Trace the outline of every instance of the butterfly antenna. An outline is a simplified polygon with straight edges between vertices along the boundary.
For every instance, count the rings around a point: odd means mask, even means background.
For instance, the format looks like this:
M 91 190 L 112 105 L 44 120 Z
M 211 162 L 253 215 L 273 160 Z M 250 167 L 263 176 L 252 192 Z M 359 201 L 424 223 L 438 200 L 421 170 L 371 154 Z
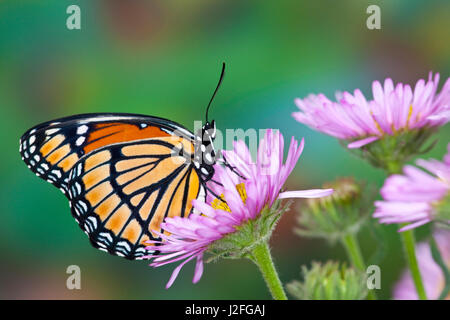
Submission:
M 210 106 L 221 84 L 225 74 L 225 62 L 223 62 L 222 65 L 222 69 L 219 81 L 213 94 L 208 104 L 206 111 L 206 122 L 208 122 L 208 114 Z

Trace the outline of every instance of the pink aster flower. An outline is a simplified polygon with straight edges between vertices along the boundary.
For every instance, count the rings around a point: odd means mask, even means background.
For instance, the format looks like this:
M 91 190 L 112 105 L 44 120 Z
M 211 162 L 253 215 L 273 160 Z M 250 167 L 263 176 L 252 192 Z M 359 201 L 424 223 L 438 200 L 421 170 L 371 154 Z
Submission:
M 229 167 L 215 166 L 216 173 L 214 179 L 221 184 L 210 183 L 209 186 L 214 189 L 215 193 L 221 195 L 222 199 L 210 197 L 206 203 L 199 200 L 193 200 L 193 207 L 202 214 L 192 214 L 186 218 L 179 217 L 167 218 L 160 226 L 171 235 L 159 234 L 163 241 L 150 243 L 157 244 L 161 255 L 151 256 L 153 260 L 150 266 L 157 267 L 176 262 L 182 261 L 174 270 L 166 287 L 170 288 L 183 266 L 188 262 L 195 259 L 196 264 L 193 282 L 199 282 L 203 272 L 203 261 L 205 252 L 214 247 L 223 239 L 239 233 L 247 222 L 256 221 L 263 211 L 267 208 L 271 208 L 278 199 L 323 197 L 332 193 L 332 189 L 322 189 L 280 192 L 282 187 L 298 160 L 303 150 L 304 140 L 299 143 L 292 137 L 286 161 L 283 164 L 284 141 L 281 134 L 267 129 L 265 136 L 261 141 L 258 150 L 257 159 L 253 162 L 249 150 L 243 141 L 235 142 L 233 151 L 223 151 L 224 157 L 228 161 Z
M 433 300 L 438 299 L 445 285 L 445 278 L 440 266 L 433 260 L 429 244 L 425 242 L 417 244 L 416 248 L 418 263 L 423 282 L 427 296 L 427 298 Z M 406 270 L 402 275 L 400 279 L 394 288 L 393 297 L 397 300 L 418 300 L 418 297 L 410 271 Z M 450 231 L 446 230 L 439 230 L 434 236 L 442 258 L 449 268 L 450 266 Z
M 374 81 L 372 86 L 373 100 L 367 100 L 360 90 L 356 89 L 353 94 L 347 92 L 339 93 L 336 102 L 330 100 L 323 94 L 309 96 L 303 99 L 295 99 L 295 103 L 301 111 L 295 112 L 291 115 L 298 121 L 309 126 L 314 129 L 343 140 L 349 140 L 348 148 L 359 148 L 375 141 L 386 135 L 392 136 L 399 132 L 428 127 L 441 126 L 450 120 L 450 77 L 445 83 L 440 93 L 437 93 L 439 78 L 439 74 L 434 75 L 430 72 L 428 81 L 421 79 L 417 82 L 413 90 L 409 85 L 400 83 L 394 85 L 392 79 L 388 78 L 384 81 L 384 88 L 378 81 Z
M 395 174 L 388 177 L 385 182 L 380 192 L 384 200 L 375 202 L 376 210 L 372 217 L 379 218 L 380 223 L 409 223 L 398 231 L 403 231 L 414 228 L 440 218 L 449 224 L 448 218 L 441 218 L 441 211 L 449 209 L 442 207 L 447 205 L 448 199 L 450 192 L 450 143 L 448 146 L 448 152 L 443 162 L 432 159 L 428 160 L 420 159 L 415 163 L 429 172 L 426 172 L 414 166 L 405 166 L 403 170 L 403 174 Z

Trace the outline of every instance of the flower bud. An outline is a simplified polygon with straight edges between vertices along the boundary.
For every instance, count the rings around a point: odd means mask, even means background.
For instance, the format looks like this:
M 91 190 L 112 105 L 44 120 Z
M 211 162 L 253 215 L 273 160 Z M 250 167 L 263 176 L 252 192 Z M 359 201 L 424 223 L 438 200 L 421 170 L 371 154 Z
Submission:
M 357 270 L 353 268 L 348 268 L 344 265 L 339 265 L 338 262 L 329 261 L 324 264 L 313 262 L 310 269 L 304 266 L 302 268 L 303 282 L 297 281 L 293 281 L 287 285 L 288 292 L 296 298 L 302 300 L 361 300 L 365 298 L 367 294 L 366 274 L 362 271 Z
M 300 228 L 295 229 L 295 232 L 301 236 L 326 238 L 332 242 L 340 239 L 344 236 L 351 233 L 357 233 L 361 226 L 365 221 L 369 213 L 368 208 L 367 190 L 363 184 L 357 182 L 352 178 L 342 178 L 335 181 L 324 184 L 324 187 L 335 189 L 332 195 L 318 199 L 308 199 L 306 208 L 303 209 L 298 217 L 298 221 Z

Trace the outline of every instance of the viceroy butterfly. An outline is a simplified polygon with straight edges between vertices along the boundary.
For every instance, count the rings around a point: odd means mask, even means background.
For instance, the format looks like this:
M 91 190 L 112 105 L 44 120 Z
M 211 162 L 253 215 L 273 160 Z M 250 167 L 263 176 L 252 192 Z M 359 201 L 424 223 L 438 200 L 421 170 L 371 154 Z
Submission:
M 158 240 L 153 231 L 161 231 L 160 224 L 165 217 L 179 216 L 186 217 L 193 212 L 191 201 L 195 199 L 205 199 L 209 189 L 206 183 L 213 178 L 216 155 L 213 144 L 216 132 L 215 120 L 208 122 L 208 111 L 224 76 L 225 64 L 223 64 L 219 81 L 207 107 L 205 124 L 196 135 L 175 122 L 166 119 L 143 115 L 120 113 L 105 113 L 83 114 L 58 119 L 38 125 L 28 130 L 20 139 L 20 152 L 23 160 L 36 175 L 52 184 L 61 190 L 69 200 L 72 214 L 82 230 L 87 234 L 93 246 L 103 251 L 132 260 L 144 258 L 149 252 L 145 249 L 147 240 Z

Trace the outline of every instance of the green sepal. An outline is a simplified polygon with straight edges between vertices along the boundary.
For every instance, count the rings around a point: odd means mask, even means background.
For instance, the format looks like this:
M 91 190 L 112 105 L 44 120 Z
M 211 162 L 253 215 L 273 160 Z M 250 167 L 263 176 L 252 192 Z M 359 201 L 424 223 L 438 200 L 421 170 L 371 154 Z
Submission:
M 247 220 L 239 226 L 235 227 L 236 231 L 225 236 L 223 238 L 213 242 L 209 247 L 207 253 L 211 256 L 205 261 L 208 262 L 215 261 L 220 258 L 234 259 L 251 258 L 251 253 L 255 246 L 263 242 L 267 242 L 270 238 L 272 233 L 281 217 L 290 207 L 291 201 L 288 201 L 283 205 L 280 200 L 276 200 L 270 208 L 266 206 L 255 219 Z

